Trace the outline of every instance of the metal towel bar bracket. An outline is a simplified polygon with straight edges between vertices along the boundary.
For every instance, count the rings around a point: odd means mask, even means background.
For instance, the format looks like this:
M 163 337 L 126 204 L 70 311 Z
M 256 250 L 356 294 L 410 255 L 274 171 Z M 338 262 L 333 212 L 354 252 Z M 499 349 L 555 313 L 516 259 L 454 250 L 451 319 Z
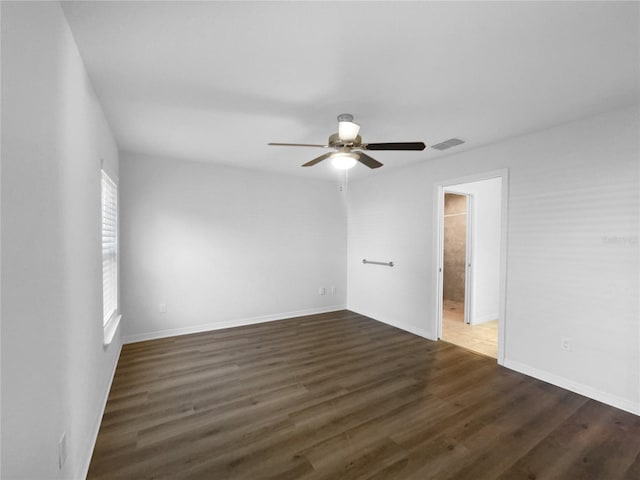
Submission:
M 394 266 L 394 264 L 391 260 L 391 262 L 385 262 L 371 261 L 364 259 L 362 261 L 363 264 L 371 264 L 387 266 L 392 267 Z

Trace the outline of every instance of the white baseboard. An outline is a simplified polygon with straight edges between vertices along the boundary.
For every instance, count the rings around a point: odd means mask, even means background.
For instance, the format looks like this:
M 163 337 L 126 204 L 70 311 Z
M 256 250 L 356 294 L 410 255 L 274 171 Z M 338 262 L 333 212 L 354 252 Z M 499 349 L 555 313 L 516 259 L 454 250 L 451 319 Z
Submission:
M 632 401 L 601 391 L 580 383 L 572 381 L 561 376 L 526 365 L 516 361 L 505 359 L 504 366 L 513 370 L 576 393 L 631 413 L 636 415 L 640 415 L 640 406 Z
M 516 361 L 506 359 L 503 366 L 518 372 L 557 386 L 562 388 L 636 415 L 640 415 L 640 404 L 637 404 L 632 401 L 598 390 L 586 385 L 575 382 L 565 378 L 521 363 Z M 437 339 L 426 330 L 379 318 L 361 311 L 346 307 L 351 311 L 409 332 L 430 340 L 436 341 Z
M 103 394 L 103 398 L 100 410 L 95 422 L 94 431 L 85 454 L 83 464 L 81 465 L 77 475 L 72 478 L 86 479 L 88 474 L 89 469 L 92 456 L 100 429 L 102 419 L 116 371 L 122 347 L 122 343 L 121 341 L 117 352 L 110 377 Z
M 475 317 L 472 319 L 471 324 L 474 325 L 480 324 L 495 320 L 498 320 L 499 316 L 498 313 L 494 313 L 496 314 L 482 315 L 484 316 Z
M 294 311 L 240 319 L 222 322 L 209 323 L 186 327 L 127 335 L 123 340 L 124 344 L 169 337 L 216 330 L 249 325 L 303 316 L 337 311 L 346 309 L 345 305 L 333 305 L 331 306 Z
M 438 340 L 430 332 L 424 329 L 417 327 L 379 318 L 361 311 L 356 310 L 352 308 L 347 307 L 348 310 L 373 319 L 380 322 L 400 329 L 432 341 Z

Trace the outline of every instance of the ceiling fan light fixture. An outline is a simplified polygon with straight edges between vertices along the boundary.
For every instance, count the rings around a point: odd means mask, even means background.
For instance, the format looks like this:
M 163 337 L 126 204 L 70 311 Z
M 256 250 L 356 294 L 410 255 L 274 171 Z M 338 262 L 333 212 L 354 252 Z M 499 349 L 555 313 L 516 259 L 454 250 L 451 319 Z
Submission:
M 360 125 L 353 122 L 353 115 L 344 113 L 338 116 L 338 132 L 330 135 L 327 144 L 322 145 L 314 144 L 286 143 L 269 143 L 269 145 L 280 146 L 314 147 L 335 149 L 336 153 L 325 153 L 303 164 L 302 167 L 310 167 L 330 158 L 334 168 L 345 170 L 353 168 L 358 162 L 371 169 L 376 169 L 384 165 L 368 155 L 363 151 L 374 150 L 387 151 L 391 150 L 404 151 L 423 151 L 426 147 L 425 142 L 398 142 L 376 143 L 364 143 L 359 135 Z
M 354 142 L 358 135 L 360 129 L 360 125 L 350 121 L 340 121 L 338 124 L 338 136 L 341 141 L 346 142 Z
M 331 156 L 332 165 L 337 169 L 346 170 L 352 168 L 356 165 L 358 156 L 357 154 L 348 152 L 338 152 Z

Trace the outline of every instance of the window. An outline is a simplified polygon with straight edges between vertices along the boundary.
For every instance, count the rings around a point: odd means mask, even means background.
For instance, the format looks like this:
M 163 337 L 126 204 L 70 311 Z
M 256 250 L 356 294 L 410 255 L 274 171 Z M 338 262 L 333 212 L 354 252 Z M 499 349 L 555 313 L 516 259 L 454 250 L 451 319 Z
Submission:
M 101 182 L 102 200 L 102 236 L 103 312 L 104 344 L 110 343 L 114 335 L 120 319 L 118 311 L 118 196 L 117 185 L 103 170 Z

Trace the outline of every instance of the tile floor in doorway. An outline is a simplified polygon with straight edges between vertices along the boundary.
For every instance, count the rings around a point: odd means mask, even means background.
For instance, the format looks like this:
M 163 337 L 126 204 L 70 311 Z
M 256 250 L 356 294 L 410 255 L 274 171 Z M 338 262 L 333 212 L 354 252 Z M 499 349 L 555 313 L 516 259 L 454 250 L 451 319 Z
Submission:
M 443 307 L 443 318 L 442 339 L 449 342 L 476 352 L 495 358 L 497 359 L 498 321 L 496 320 L 476 325 L 469 325 L 464 323 L 464 307 L 462 303 L 445 300 Z

